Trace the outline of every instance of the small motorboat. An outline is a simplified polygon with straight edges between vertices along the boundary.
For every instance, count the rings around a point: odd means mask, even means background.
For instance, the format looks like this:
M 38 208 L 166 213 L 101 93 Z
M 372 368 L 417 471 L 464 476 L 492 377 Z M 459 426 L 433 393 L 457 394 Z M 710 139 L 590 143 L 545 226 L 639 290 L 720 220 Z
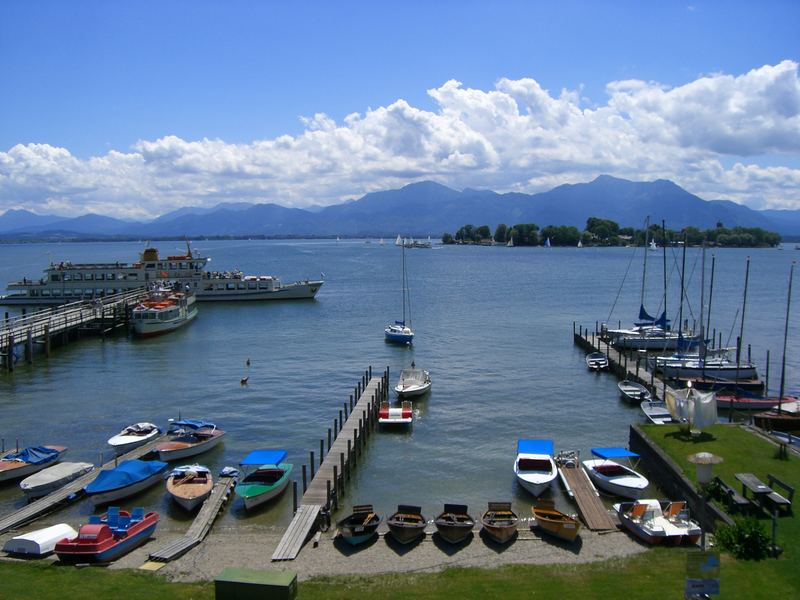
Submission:
M 585 359 L 588 370 L 599 371 L 608 369 L 609 365 L 608 357 L 603 352 L 593 352 L 586 355 Z
M 381 402 L 378 415 L 378 423 L 381 425 L 410 425 L 413 420 L 412 402 L 407 400 L 402 402 L 402 407 L 391 407 L 388 401 Z
M 376 535 L 378 526 L 380 525 L 382 519 L 374 510 L 372 504 L 365 504 L 363 505 L 354 505 L 352 513 L 337 523 L 337 527 L 343 540 L 350 545 L 355 546 L 366 542 Z
M 659 425 L 673 423 L 677 423 L 670 413 L 664 401 L 656 400 L 646 400 L 640 403 L 641 409 L 646 417 L 651 423 Z
M 287 488 L 293 465 L 283 462 L 287 455 L 287 451 L 282 449 L 262 449 L 253 451 L 240 462 L 240 466 L 243 476 L 235 486 L 235 493 L 242 498 L 247 509 L 251 509 L 264 503 L 278 496 Z
M 182 419 L 180 420 L 170 420 L 170 427 L 168 433 L 171 439 L 156 445 L 155 449 L 158 453 L 159 460 L 166 461 L 181 460 L 207 451 L 215 447 L 221 440 L 225 433 L 213 423 L 200 420 Z
M 93 470 L 95 465 L 85 462 L 63 462 L 44 469 L 24 479 L 20 483 L 20 487 L 28 499 L 31 500 L 45 496 L 70 482 L 84 474 Z
M 542 494 L 558 476 L 557 468 L 553 458 L 554 449 L 552 440 L 518 439 L 517 455 L 514 465 L 514 471 L 518 481 L 525 489 L 535 496 Z
M 39 446 L 29 447 L 17 452 L 9 454 L 0 460 L 0 482 L 26 477 L 58 462 L 66 450 L 67 446 L 46 445 L 48 446 Z
M 398 505 L 397 511 L 387 518 L 386 522 L 389 528 L 389 531 L 396 541 L 402 544 L 408 544 L 425 534 L 426 521 L 424 517 L 421 513 L 421 507 L 410 505 Z
M 626 379 L 617 383 L 620 394 L 620 398 L 629 403 L 633 404 L 651 400 L 651 392 L 643 385 L 634 381 Z
M 66 562 L 111 562 L 147 541 L 155 530 L 159 519 L 159 514 L 155 512 L 144 513 L 144 508 L 134 508 L 131 514 L 116 507 L 110 507 L 105 515 L 91 515 L 88 524 L 82 525 L 76 537 L 63 539 L 55 545 L 55 552 L 60 560 Z
M 94 505 L 106 504 L 138 493 L 159 482 L 168 467 L 167 463 L 159 461 L 144 461 L 136 459 L 119 462 L 118 466 L 112 469 L 100 471 L 96 478 L 83 489 Z
M 159 435 L 160 431 L 155 424 L 147 422 L 141 422 L 128 426 L 119 433 L 109 438 L 108 443 L 115 451 L 118 455 L 123 454 L 146 443 Z
M 151 337 L 164 334 L 175 330 L 192 321 L 198 314 L 195 294 L 171 289 L 161 289 L 150 292 L 147 298 L 131 310 L 131 326 L 135 334 L 140 337 Z
M 701 527 L 697 522 L 690 519 L 689 512 L 684 501 L 661 501 L 653 499 L 644 499 L 633 502 L 620 503 L 614 505 L 622 525 L 638 538 L 649 544 L 667 544 L 678 545 L 686 543 L 691 544 L 696 544 L 700 538 L 702 533 Z
M 213 486 L 213 478 L 211 472 L 207 467 L 195 464 L 176 467 L 169 473 L 166 483 L 166 489 L 175 502 L 190 512 L 203 503 L 211 493 Z
M 575 516 L 568 515 L 556 510 L 553 500 L 540 500 L 536 506 L 531 507 L 537 525 L 541 531 L 565 541 L 570 542 L 574 541 L 578 536 L 580 529 L 580 523 Z
M 483 529 L 489 537 L 500 544 L 504 544 L 510 541 L 517 533 L 517 527 L 519 520 L 518 516 L 511 508 L 511 502 L 489 502 L 487 511 L 481 516 L 481 524 Z
M 16 536 L 7 541 L 3 547 L 3 551 L 13 555 L 42 557 L 54 551 L 56 543 L 66 538 L 75 538 L 79 533 L 66 523 L 62 523 Z
M 592 448 L 590 452 L 599 459 L 584 460 L 582 464 L 590 479 L 597 487 L 609 493 L 627 498 L 636 499 L 640 498 L 649 484 L 648 480 L 633 469 L 611 459 L 638 459 L 639 455 L 624 448 L 612 447 L 610 448 Z
M 431 388 L 432 384 L 429 371 L 421 369 L 417 369 L 413 361 L 410 368 L 402 370 L 398 381 L 394 389 L 400 398 L 421 396 L 428 392 Z
M 434 521 L 438 534 L 446 541 L 452 544 L 459 544 L 469 537 L 472 533 L 475 523 L 474 518 L 468 514 L 468 505 L 452 504 L 445 504 L 443 512 L 438 515 Z

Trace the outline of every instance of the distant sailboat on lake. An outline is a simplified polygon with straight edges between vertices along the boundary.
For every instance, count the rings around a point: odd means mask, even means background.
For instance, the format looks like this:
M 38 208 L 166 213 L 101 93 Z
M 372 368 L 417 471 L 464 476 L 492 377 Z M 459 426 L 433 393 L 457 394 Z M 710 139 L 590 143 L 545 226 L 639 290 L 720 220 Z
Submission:
M 405 253 L 405 245 L 401 244 L 402 250 L 402 293 L 403 319 L 395 322 L 385 328 L 385 338 L 387 342 L 402 344 L 411 344 L 413 340 L 414 334 L 411 328 L 411 309 L 409 291 L 408 293 Z M 406 323 L 406 311 L 408 303 L 408 326 Z

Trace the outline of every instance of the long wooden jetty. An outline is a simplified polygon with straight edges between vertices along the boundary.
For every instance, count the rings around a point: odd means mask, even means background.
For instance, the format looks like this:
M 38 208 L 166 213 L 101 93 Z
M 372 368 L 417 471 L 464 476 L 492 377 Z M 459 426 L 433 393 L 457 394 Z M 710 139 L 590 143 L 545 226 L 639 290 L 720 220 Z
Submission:
M 559 467 L 559 473 L 567 488 L 568 493 L 575 500 L 582 518 L 589 529 L 595 531 L 614 530 L 618 527 L 609 514 L 595 488 L 580 465 L 580 464 L 568 467 Z
M 13 371 L 19 359 L 23 358 L 28 363 L 32 365 L 35 345 L 42 345 L 45 355 L 49 357 L 52 344 L 65 344 L 71 339 L 75 339 L 86 333 L 104 336 L 115 329 L 127 325 L 128 307 L 140 301 L 147 293 L 144 288 L 134 290 L 106 296 L 91 301 L 87 300 L 44 309 L 32 313 L 10 318 L 6 317 L 0 324 L 0 357 L 3 367 L 9 371 Z
M 148 443 L 103 464 L 101 468 L 93 470 L 74 480 L 65 486 L 51 493 L 0 519 L 0 534 L 18 527 L 65 506 L 83 497 L 83 488 L 94 480 L 99 474 L 101 470 L 114 468 L 119 461 L 137 459 L 150 453 L 159 442 L 163 441 L 165 433 Z
M 295 559 L 321 518 L 329 518 L 330 512 L 338 507 L 338 499 L 343 493 L 344 486 L 365 447 L 368 438 L 375 428 L 380 401 L 388 397 L 389 369 L 385 370 L 382 376 L 373 378 L 371 366 L 363 376 L 350 399 L 350 411 L 347 415 L 347 403 L 344 403 L 344 411 L 340 410 L 338 422 L 334 419 L 334 435 L 328 430 L 328 453 L 323 458 L 324 440 L 320 440 L 320 464 L 318 470 L 314 470 L 314 452 L 310 453 L 311 481 L 307 488 L 305 465 L 303 465 L 303 496 L 299 507 L 272 556 L 273 561 Z
M 236 481 L 236 477 L 230 476 L 220 476 L 214 486 L 210 495 L 204 502 L 194 520 L 185 535 L 149 554 L 149 560 L 164 563 L 177 559 L 202 542 L 210 530 L 213 523 L 223 506 L 230 496 L 231 490 Z

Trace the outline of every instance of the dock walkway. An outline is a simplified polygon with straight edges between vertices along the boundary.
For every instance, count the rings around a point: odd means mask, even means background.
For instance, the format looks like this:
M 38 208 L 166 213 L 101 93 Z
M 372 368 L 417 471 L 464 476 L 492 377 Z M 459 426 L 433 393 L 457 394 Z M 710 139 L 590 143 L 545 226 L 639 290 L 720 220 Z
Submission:
M 576 502 L 580 513 L 587 527 L 591 530 L 596 531 L 613 530 L 618 529 L 616 525 L 584 470 L 579 466 L 559 468 L 559 472 L 570 494 Z
M 229 498 L 232 486 L 236 483 L 236 477 L 221 476 L 215 484 L 209 497 L 205 500 L 198 513 L 185 535 L 171 542 L 149 554 L 149 559 L 158 562 L 169 562 L 178 558 L 202 542 L 210 530 L 223 505 Z
M 155 446 L 165 438 L 165 433 L 144 445 L 105 463 L 102 467 L 87 473 L 63 487 L 51 493 L 0 519 L 0 534 L 18 527 L 34 520 L 45 514 L 52 512 L 70 503 L 83 497 L 83 488 L 90 483 L 97 477 L 101 470 L 114 468 L 119 461 L 141 458 L 151 452 Z
M 351 465 L 351 456 L 358 456 L 370 431 L 374 427 L 379 403 L 386 395 L 388 387 L 388 370 L 380 377 L 371 377 L 366 383 L 348 417 L 335 440 L 303 495 L 299 508 L 272 556 L 273 561 L 295 559 L 317 523 L 322 510 L 330 511 L 332 502 L 340 492 L 340 486 L 344 479 L 344 470 Z

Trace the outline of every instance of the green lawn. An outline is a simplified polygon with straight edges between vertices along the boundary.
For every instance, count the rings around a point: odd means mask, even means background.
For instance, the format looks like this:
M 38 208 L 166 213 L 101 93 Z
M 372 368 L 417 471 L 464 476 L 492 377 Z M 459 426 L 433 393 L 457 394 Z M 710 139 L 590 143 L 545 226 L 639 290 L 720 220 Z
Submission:
M 682 597 L 688 548 L 656 548 L 630 559 L 601 562 L 583 565 L 507 566 L 494 569 L 452 569 L 436 574 L 400 573 L 371 577 L 341 577 L 319 578 L 299 584 L 299 597 L 303 600 L 330 600 L 366 597 L 385 599 L 415 598 L 424 599 L 608 598 L 645 599 Z M 173 599 L 209 599 L 214 597 L 214 583 L 191 584 L 169 583 L 157 574 L 96 568 L 79 569 L 32 562 L 16 563 L 0 562 L 0 598 L 63 599 L 66 595 L 78 598 Z M 708 429 L 700 439 L 685 439 L 674 427 L 646 426 L 645 430 L 693 479 L 695 470 L 685 457 L 699 451 L 710 451 L 725 458 L 725 462 L 714 468 L 732 486 L 737 483 L 733 477 L 734 472 L 749 471 L 765 479 L 769 472 L 792 485 L 800 487 L 800 460 L 778 460 L 774 447 L 741 428 L 719 425 Z M 779 518 L 778 541 L 785 551 L 779 558 L 760 561 L 740 561 L 723 554 L 720 580 L 723 598 L 800 597 L 800 528 L 794 516 Z M 771 520 L 764 514 L 761 519 L 770 532 Z

